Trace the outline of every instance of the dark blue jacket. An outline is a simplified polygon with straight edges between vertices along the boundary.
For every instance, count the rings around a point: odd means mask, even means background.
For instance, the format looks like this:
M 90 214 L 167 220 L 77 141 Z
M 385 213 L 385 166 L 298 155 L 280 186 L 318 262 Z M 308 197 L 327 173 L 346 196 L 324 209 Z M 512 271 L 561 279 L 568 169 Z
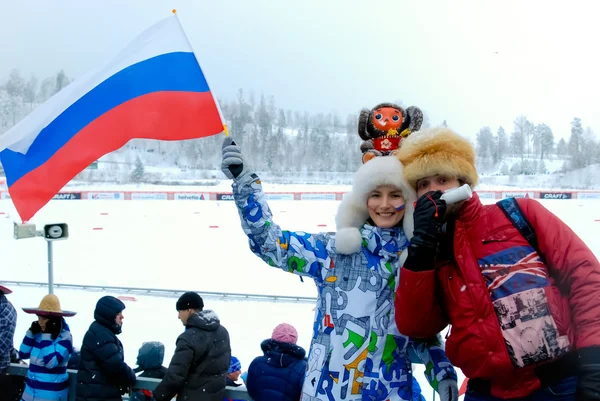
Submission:
M 139 377 L 162 379 L 166 376 L 167 368 L 163 366 L 165 347 L 161 342 L 145 342 L 139 350 L 137 360 L 138 367 L 133 371 L 137 373 L 142 372 Z M 152 392 L 148 390 L 137 390 L 132 392 L 130 398 L 131 401 L 152 401 Z
M 264 355 L 254 359 L 249 367 L 246 385 L 249 394 L 254 401 L 269 401 L 273 400 L 288 401 L 298 401 L 300 398 L 307 365 L 305 357 L 306 353 L 303 348 L 295 344 L 278 342 L 267 338 L 261 345 Z
M 121 396 L 127 392 L 128 387 L 135 383 L 136 377 L 132 369 L 125 363 L 123 347 L 117 336 L 121 331 L 121 327 L 115 323 L 116 315 L 126 307 L 120 300 L 110 296 L 105 296 L 98 301 L 94 314 L 95 321 L 91 325 L 84 337 L 81 349 L 79 368 L 77 375 L 76 401 L 118 401 L 123 400 Z

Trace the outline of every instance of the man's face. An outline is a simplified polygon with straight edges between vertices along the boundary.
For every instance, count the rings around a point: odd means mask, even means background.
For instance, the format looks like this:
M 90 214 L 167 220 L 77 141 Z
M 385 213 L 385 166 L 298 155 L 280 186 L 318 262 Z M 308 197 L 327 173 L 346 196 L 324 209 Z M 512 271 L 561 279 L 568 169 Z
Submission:
M 227 377 L 234 382 L 237 381 L 242 371 L 238 370 L 237 371 L 227 374 Z
M 455 178 L 450 178 L 444 175 L 438 175 L 430 176 L 422 178 L 417 181 L 417 196 L 420 197 L 424 194 L 428 192 L 434 192 L 440 190 L 444 192 L 450 189 L 455 188 L 460 186 L 460 182 Z
M 182 310 L 178 311 L 178 318 L 185 327 L 189 318 L 195 311 L 192 309 L 188 309 L 186 310 Z
M 123 321 L 124 317 L 122 312 L 119 312 L 116 317 L 115 320 L 116 324 L 120 326 L 124 325 L 123 324 Z

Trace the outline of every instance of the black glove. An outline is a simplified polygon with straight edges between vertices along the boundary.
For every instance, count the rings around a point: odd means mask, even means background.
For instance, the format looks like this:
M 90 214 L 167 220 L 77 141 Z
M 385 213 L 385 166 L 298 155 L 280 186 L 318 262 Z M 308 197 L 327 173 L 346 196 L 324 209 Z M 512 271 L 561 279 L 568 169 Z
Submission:
M 418 199 L 413 216 L 414 220 L 414 236 L 410 243 L 421 247 L 432 248 L 436 248 L 438 242 L 437 237 L 442 223 L 442 219 L 445 214 L 447 206 L 445 201 L 439 198 L 444 194 L 440 191 L 430 192 L 423 195 Z
M 53 340 L 55 340 L 60 334 L 62 330 L 62 323 L 61 318 L 52 318 L 46 323 L 45 332 L 51 334 L 52 341 Z
M 447 206 L 445 201 L 439 198 L 444 194 L 440 191 L 429 192 L 421 196 L 416 203 L 415 210 L 413 215 L 414 223 L 414 228 L 413 237 L 410 241 L 410 245 L 408 249 L 408 257 L 403 267 L 413 271 L 421 271 L 433 269 L 437 251 L 438 241 L 437 236 L 440 230 L 442 223 L 442 219 L 445 214 Z
M 41 326 L 39 325 L 38 321 L 34 321 L 31 325 L 29 330 L 30 330 L 33 335 L 35 335 L 42 332 Z
M 577 351 L 578 355 L 578 369 L 577 400 L 584 401 L 595 401 L 600 400 L 600 347 L 586 347 Z

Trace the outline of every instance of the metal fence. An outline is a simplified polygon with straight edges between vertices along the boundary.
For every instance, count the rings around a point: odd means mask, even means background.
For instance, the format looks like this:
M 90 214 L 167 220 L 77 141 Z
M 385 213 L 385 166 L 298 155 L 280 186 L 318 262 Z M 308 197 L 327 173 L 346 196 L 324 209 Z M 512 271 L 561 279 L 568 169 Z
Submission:
M 297 303 L 316 304 L 316 297 L 259 294 L 200 291 L 196 290 L 147 288 L 94 285 L 59 283 L 53 283 L 54 288 L 58 288 L 74 290 L 121 293 L 143 296 L 177 298 L 187 291 L 195 291 L 203 297 L 216 300 L 246 300 L 283 303 Z M 48 287 L 48 282 L 18 281 L 13 281 L 1 280 L 0 284 L 8 286 L 41 287 Z
M 226 387 L 226 399 L 239 400 L 244 400 L 252 401 L 245 389 L 230 387 Z M 154 390 L 161 380 L 157 379 L 138 377 L 135 386 L 132 387 L 137 390 Z M 77 370 L 67 370 L 69 377 L 69 401 L 76 401 L 76 382 Z M 9 375 L 26 376 L 28 368 L 28 365 L 18 364 L 11 364 L 8 370 Z M 127 394 L 122 399 L 128 399 Z

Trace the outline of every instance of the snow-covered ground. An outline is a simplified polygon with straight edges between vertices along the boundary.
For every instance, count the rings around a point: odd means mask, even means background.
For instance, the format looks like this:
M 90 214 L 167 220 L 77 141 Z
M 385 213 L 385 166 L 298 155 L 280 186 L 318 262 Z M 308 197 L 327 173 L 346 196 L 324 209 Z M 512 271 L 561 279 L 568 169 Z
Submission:
M 282 295 L 316 296 L 315 286 L 309 279 L 302 282 L 298 277 L 269 267 L 249 251 L 233 202 L 224 201 L 201 202 L 159 201 L 137 201 L 125 202 L 103 201 L 52 201 L 31 221 L 38 224 L 65 222 L 69 224 L 70 239 L 54 243 L 55 282 L 60 283 L 85 284 Z M 259 342 L 269 337 L 274 326 L 285 321 L 296 326 L 300 334 L 299 344 L 308 348 L 314 315 L 313 305 L 302 303 L 273 303 L 258 301 L 229 301 L 206 299 L 206 307 L 216 311 L 231 334 L 233 354 L 240 358 L 244 369 L 260 353 Z M 174 350 L 174 342 L 182 327 L 176 316 L 174 298 L 136 296 L 137 301 L 127 301 L 124 330 L 121 338 L 125 347 L 127 362 L 134 367 L 139 346 L 145 341 L 162 341 L 166 347 L 166 365 Z M 47 281 L 46 243 L 40 238 L 17 240 L 12 239 L 13 221 L 18 219 L 12 203 L 2 199 L 0 206 L 0 251 L 3 266 L 0 280 L 23 281 Z M 335 230 L 334 217 L 338 205 L 337 201 L 271 201 L 275 221 L 287 229 L 314 232 Z M 600 224 L 599 202 L 592 200 L 541 200 L 543 204 L 560 217 L 600 256 L 600 238 L 596 234 Z M 70 319 L 75 345 L 79 346 L 84 334 L 92 320 L 95 302 L 106 293 L 57 289 L 63 308 L 79 311 L 78 315 Z M 42 288 L 15 287 L 10 299 L 20 311 L 15 341 L 17 347 L 33 317 L 22 313 L 21 307 L 37 306 L 46 291 Z M 418 374 L 427 399 L 432 399 L 430 388 Z M 416 371 L 423 372 L 422 364 Z

